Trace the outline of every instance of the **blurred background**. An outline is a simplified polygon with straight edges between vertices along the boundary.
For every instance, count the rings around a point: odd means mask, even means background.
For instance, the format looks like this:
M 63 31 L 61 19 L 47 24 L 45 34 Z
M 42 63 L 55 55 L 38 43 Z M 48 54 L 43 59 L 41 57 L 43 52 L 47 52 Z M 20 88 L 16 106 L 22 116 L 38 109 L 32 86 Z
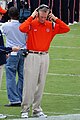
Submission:
M 31 14 L 39 5 L 44 4 L 48 5 L 50 9 L 53 13 L 53 14 L 62 20 L 67 24 L 71 25 L 75 24 L 80 21 L 80 0 L 0 0 L 0 4 L 3 8 L 8 10 L 11 6 L 14 6 L 18 8 L 20 15 L 19 13 L 19 18 L 21 21 L 22 22 L 30 16 Z M 4 19 L 4 22 L 8 21 L 9 18 L 7 12 L 6 14 L 3 19 Z

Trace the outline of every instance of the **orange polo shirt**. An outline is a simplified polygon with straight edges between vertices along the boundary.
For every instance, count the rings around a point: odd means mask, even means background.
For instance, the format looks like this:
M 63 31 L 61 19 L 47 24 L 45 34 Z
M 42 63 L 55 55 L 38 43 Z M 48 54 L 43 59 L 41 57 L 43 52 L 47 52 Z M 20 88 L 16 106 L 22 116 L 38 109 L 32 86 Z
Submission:
M 64 22 L 59 19 L 57 19 L 53 29 L 52 24 L 52 22 L 46 20 L 44 24 L 40 23 L 37 19 L 33 19 L 33 17 L 31 16 L 26 20 L 24 20 L 26 21 L 22 23 L 19 28 L 21 32 L 27 33 L 28 35 L 27 43 L 26 43 L 28 51 L 29 50 L 37 51 L 41 51 L 45 52 L 43 51 L 48 51 L 48 50 L 50 46 L 50 44 L 54 36 L 57 34 L 65 33 L 69 31 L 70 29 Z

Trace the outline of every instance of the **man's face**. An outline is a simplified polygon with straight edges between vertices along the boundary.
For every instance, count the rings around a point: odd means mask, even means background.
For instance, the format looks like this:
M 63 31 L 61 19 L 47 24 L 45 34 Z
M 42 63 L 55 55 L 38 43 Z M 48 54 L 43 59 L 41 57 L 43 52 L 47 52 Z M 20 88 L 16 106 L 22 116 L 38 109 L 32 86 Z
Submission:
M 39 11 L 39 15 L 38 18 L 40 23 L 45 23 L 46 20 L 49 12 L 47 11 L 48 12 Z

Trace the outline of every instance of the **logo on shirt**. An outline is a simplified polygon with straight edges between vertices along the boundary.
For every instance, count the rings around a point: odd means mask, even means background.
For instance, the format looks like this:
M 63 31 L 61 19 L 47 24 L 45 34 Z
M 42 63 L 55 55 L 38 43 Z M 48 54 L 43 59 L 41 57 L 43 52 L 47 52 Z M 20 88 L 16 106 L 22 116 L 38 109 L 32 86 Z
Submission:
M 48 28 L 47 27 L 46 32 L 50 32 L 50 29 Z
M 34 31 L 37 31 L 37 29 L 34 29 Z

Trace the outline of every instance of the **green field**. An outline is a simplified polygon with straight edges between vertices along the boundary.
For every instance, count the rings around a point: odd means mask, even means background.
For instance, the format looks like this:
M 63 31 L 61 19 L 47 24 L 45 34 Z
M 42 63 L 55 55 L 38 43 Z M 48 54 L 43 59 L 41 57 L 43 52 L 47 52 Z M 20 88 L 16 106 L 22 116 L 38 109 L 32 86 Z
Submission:
M 71 30 L 70 32 L 65 34 L 57 35 L 52 42 L 49 52 L 50 54 L 50 63 L 49 70 L 47 76 L 45 88 L 42 101 L 42 107 L 45 113 L 49 116 L 72 114 L 80 114 L 80 23 L 70 26 Z M 4 104 L 7 104 L 8 102 L 7 94 L 6 89 L 5 70 L 4 71 L 2 86 L 0 92 L 0 113 L 3 113 L 8 115 L 7 119 L 18 118 L 20 118 L 21 107 L 4 107 Z

